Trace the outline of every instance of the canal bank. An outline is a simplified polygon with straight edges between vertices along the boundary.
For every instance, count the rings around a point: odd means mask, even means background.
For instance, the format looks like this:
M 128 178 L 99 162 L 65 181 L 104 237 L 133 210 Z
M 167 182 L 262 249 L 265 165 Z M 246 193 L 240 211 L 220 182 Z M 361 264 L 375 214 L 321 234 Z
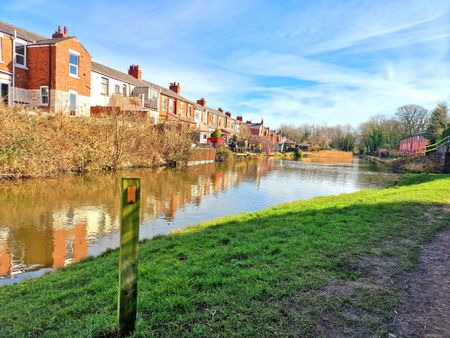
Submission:
M 344 336 L 387 336 L 400 294 L 399 279 L 414 269 L 421 246 L 448 224 L 448 198 L 450 190 L 450 177 L 443 175 L 409 175 L 394 187 L 376 190 L 367 190 L 336 196 L 327 196 L 280 205 L 261 211 L 231 216 L 190 227 L 167 236 L 157 237 L 140 245 L 140 253 L 137 336 L 274 336 L 278 335 L 325 336 L 336 334 Z M 20 284 L 0 287 L 0 336 L 102 336 L 115 334 L 118 253 L 114 250 L 49 275 Z

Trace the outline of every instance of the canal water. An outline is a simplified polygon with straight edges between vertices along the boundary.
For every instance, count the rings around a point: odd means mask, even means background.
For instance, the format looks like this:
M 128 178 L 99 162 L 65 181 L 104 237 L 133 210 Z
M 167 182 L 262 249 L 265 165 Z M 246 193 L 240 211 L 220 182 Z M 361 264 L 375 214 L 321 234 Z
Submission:
M 270 159 L 255 161 L 244 161 L 231 164 L 208 164 L 181 170 L 172 169 L 138 170 L 116 174 L 101 174 L 78 176 L 67 176 L 53 179 L 0 183 L 0 285 L 15 283 L 27 278 L 35 277 L 78 261 L 88 256 L 98 255 L 110 248 L 116 248 L 119 242 L 120 206 L 119 185 L 121 176 L 141 177 L 141 239 L 146 239 L 194 224 L 222 216 L 261 209 L 281 203 L 318 196 L 346 193 L 366 188 L 378 188 L 388 186 L 398 179 L 397 175 L 366 160 L 355 158 L 345 163 L 310 163 Z

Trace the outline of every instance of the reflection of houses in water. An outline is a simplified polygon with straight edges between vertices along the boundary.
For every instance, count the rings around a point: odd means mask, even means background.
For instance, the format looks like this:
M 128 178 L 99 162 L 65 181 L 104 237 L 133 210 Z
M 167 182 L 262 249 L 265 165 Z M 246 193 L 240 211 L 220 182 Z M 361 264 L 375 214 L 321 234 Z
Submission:
M 3 236 L 0 228 L 0 276 L 6 276 L 27 270 L 30 266 L 60 268 L 85 258 L 88 254 L 89 237 L 98 237 L 117 228 L 117 222 L 112 222 L 111 217 L 102 208 L 82 207 L 55 211 L 51 217 L 45 217 L 41 215 L 39 227 L 34 226 L 12 228 Z M 10 243 L 15 243 L 13 248 Z
M 9 246 L 7 239 L 8 239 L 8 229 L 0 229 L 0 276 L 9 274 L 11 270 L 11 258 Z
M 72 228 L 55 230 L 53 238 L 54 239 L 53 262 L 52 268 L 60 268 L 65 266 L 70 263 L 79 261 L 87 256 L 88 252 L 87 230 L 86 223 L 81 223 L 76 225 Z
M 3 227 L 0 231 L 0 276 L 6 276 L 24 271 L 33 266 L 60 268 L 86 257 L 89 253 L 89 247 L 96 241 L 119 230 L 119 204 L 118 193 L 109 194 L 115 187 L 113 177 L 105 188 L 105 181 L 89 181 L 84 187 L 79 181 L 68 178 L 59 182 L 57 186 L 50 189 L 43 183 L 45 191 L 39 182 L 32 193 L 24 187 L 6 207 L 10 212 L 1 214 Z M 270 161 L 245 162 L 231 166 L 204 165 L 181 171 L 173 171 L 167 170 L 142 172 L 143 183 L 141 210 L 141 218 L 143 222 L 161 217 L 170 220 L 175 219 L 177 211 L 189 205 L 200 205 L 205 197 L 223 192 L 234 186 L 238 186 L 244 180 L 258 182 L 261 176 L 275 169 Z M 28 197 L 28 204 L 23 202 L 24 196 Z M 41 200 L 44 192 L 47 200 Z M 91 194 L 86 201 L 87 191 Z

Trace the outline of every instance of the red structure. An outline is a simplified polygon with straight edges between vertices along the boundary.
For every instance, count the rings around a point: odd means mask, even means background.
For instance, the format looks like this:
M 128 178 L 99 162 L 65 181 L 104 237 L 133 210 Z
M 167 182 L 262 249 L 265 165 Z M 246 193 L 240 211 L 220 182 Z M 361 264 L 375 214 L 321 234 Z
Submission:
M 399 152 L 404 154 L 415 155 L 422 154 L 425 150 L 426 147 L 429 143 L 429 141 L 421 135 L 414 135 L 416 136 L 411 136 L 400 141 L 400 147 Z
M 225 143 L 225 139 L 221 138 L 213 138 L 211 137 L 207 139 L 207 143 L 212 145 L 216 148 L 219 148 L 224 147 Z

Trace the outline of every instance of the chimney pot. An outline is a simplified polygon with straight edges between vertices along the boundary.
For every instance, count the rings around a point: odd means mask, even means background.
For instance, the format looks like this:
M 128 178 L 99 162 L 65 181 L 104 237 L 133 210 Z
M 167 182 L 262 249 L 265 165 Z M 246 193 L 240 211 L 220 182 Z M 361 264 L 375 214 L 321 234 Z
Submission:
M 64 32 L 63 33 L 64 37 L 68 37 L 68 30 L 67 26 L 64 26 Z
M 133 64 L 129 66 L 128 74 L 134 77 L 139 80 L 143 79 L 142 78 L 142 72 L 139 67 L 139 65 L 135 65 Z
M 52 38 L 54 39 L 59 38 L 66 37 L 65 33 L 63 33 L 61 26 L 62 25 L 58 25 L 58 27 L 57 31 L 56 31 L 52 34 Z M 64 27 L 65 29 L 66 31 L 66 27 Z
M 205 107 L 207 103 L 207 102 L 205 98 L 202 98 L 198 100 L 197 99 L 197 103 L 202 106 Z
M 178 94 L 180 94 L 181 89 L 179 81 L 178 83 L 176 82 L 171 82 L 169 85 L 169 89 Z

